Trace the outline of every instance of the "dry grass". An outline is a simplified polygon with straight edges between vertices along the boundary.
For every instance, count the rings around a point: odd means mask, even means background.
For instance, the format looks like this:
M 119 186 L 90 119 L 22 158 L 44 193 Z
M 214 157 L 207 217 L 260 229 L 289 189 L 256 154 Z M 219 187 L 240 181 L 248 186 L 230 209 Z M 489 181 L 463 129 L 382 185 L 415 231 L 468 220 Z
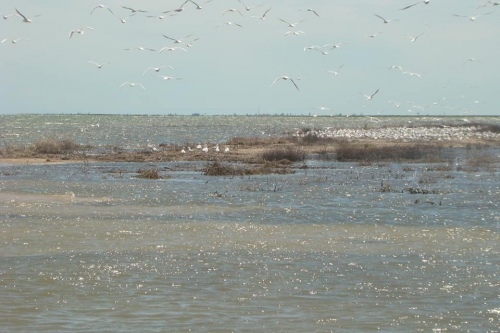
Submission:
M 301 147 L 293 146 L 288 146 L 284 147 L 280 147 L 272 148 L 267 150 L 262 153 L 262 161 L 280 161 L 284 160 L 292 162 L 303 161 L 306 159 L 306 153 Z
M 344 141 L 343 143 L 339 144 L 336 150 L 337 158 L 338 161 L 352 161 L 367 162 L 390 161 L 434 161 L 443 160 L 443 147 L 439 145 L 426 143 L 396 144 L 389 144 L 380 146 L 368 144 L 361 144 Z
M 54 154 L 69 153 L 74 151 L 78 146 L 74 141 L 70 140 L 61 140 L 47 139 L 37 140 L 37 141 L 33 142 L 32 147 L 36 153 L 45 154 Z

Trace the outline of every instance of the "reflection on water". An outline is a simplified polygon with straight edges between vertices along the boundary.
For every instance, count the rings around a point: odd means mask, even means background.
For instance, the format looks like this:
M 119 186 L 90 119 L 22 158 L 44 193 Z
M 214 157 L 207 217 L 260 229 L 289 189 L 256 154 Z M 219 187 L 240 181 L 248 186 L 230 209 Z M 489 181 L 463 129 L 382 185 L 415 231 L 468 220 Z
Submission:
M 0 165 L 0 332 L 102 331 L 117 332 L 364 332 L 368 331 L 497 332 L 500 325 L 499 271 L 500 181 L 498 166 L 470 171 L 462 166 L 465 156 L 451 156 L 445 168 L 393 163 L 367 166 L 329 161 L 308 161 L 309 169 L 296 169 L 296 174 L 226 178 L 202 176 L 199 163 L 187 164 L 180 170 L 178 162 L 154 164 L 171 178 L 153 181 L 135 178 L 143 163 L 118 163 L 43 165 Z M 370 121 L 366 118 L 306 117 L 168 117 L 25 115 L 0 117 L 3 145 L 28 144 L 40 138 L 72 139 L 83 144 L 141 147 L 159 143 L 220 142 L 235 136 L 284 135 L 295 128 L 364 127 Z M 388 117 L 369 126 L 462 123 L 463 118 L 422 118 Z M 497 117 L 468 119 L 477 122 L 499 123 Z M 426 192 L 411 193 L 408 189 L 422 189 Z M 497 148 L 487 153 L 499 157 Z
M 498 171 L 465 172 L 455 165 L 450 171 L 435 171 L 427 165 L 405 165 L 395 163 L 362 167 L 347 163 L 315 161 L 316 169 L 298 169 L 296 174 L 226 178 L 205 176 L 196 171 L 169 172 L 161 162 L 158 167 L 173 178 L 153 181 L 135 178 L 135 172 L 145 164 L 0 165 L 0 296 L 0 319 L 3 331 L 16 332 L 92 331 L 127 332 L 362 332 L 371 331 L 496 332 L 500 324 L 499 274 L 500 180 Z M 429 190 L 428 194 L 410 194 L 410 186 Z M 127 170 L 117 178 L 112 168 Z M 382 184 L 390 184 L 392 191 L 381 191 Z

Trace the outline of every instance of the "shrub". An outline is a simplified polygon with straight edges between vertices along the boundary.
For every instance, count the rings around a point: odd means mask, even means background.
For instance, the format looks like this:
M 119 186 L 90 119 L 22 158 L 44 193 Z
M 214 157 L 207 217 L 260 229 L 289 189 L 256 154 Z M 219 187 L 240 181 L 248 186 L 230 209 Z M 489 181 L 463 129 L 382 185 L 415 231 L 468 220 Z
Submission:
M 38 140 L 33 143 L 33 145 L 35 152 L 45 154 L 54 154 L 67 153 L 73 151 L 78 146 L 71 140 L 61 140 L 57 141 L 53 139 L 45 139 L 41 140 Z
M 141 169 L 137 172 L 139 172 L 138 178 L 151 179 L 160 179 L 159 170 L 156 168 L 152 168 L 150 169 Z
M 275 148 L 269 149 L 262 153 L 262 159 L 265 161 L 274 161 L 287 160 L 291 162 L 302 161 L 306 159 L 306 154 L 304 150 L 299 147 L 295 147 L 289 146 L 282 148 Z
M 418 160 L 435 160 L 442 156 L 442 147 L 426 143 L 420 143 L 396 145 L 391 145 L 379 146 L 367 144 L 363 145 L 351 143 L 346 141 L 340 144 L 336 149 L 337 159 L 340 161 L 357 161 L 370 162 L 381 161 Z

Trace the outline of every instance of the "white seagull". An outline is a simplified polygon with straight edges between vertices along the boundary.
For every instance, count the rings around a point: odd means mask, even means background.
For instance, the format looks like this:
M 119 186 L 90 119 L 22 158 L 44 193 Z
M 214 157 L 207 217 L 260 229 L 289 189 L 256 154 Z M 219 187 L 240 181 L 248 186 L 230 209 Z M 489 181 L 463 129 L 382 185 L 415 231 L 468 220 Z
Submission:
M 131 17 L 135 15 L 136 14 L 132 14 L 124 18 L 122 18 L 118 16 L 109 8 L 108 7 L 109 12 L 116 17 L 120 19 L 121 23 L 125 24 L 127 20 Z
M 421 77 L 421 74 L 412 72 L 404 71 L 406 72 L 402 72 L 402 74 L 407 74 L 411 76 L 415 76 L 419 78 Z
M 344 65 L 343 63 L 338 69 L 337 71 L 328 71 L 326 72 L 334 75 L 336 75 L 334 76 L 338 75 L 338 74 L 340 70 Z
M 120 85 L 119 89 L 126 85 L 131 86 L 129 87 L 134 87 L 138 86 L 142 88 L 144 90 L 146 90 L 144 86 L 143 85 L 139 83 L 129 82 L 125 82 Z
M 304 21 L 304 20 L 299 21 L 292 23 L 290 23 L 280 18 L 279 20 L 289 25 L 288 26 L 288 27 L 293 28 L 300 23 Z
M 130 8 L 131 7 L 122 6 L 122 8 L 129 10 L 133 13 L 141 12 L 142 13 L 147 13 L 147 11 L 138 9 Z
M 454 16 L 458 17 L 469 18 L 470 21 L 475 21 L 478 17 L 488 15 L 492 13 L 494 13 L 492 12 L 494 11 L 482 14 L 478 14 L 474 16 L 463 16 L 465 15 L 451 14 Z
M 177 50 L 181 50 L 185 52 L 187 52 L 187 50 L 181 47 L 164 47 L 159 50 L 159 53 L 161 53 L 166 50 L 167 51 L 171 52 Z
M 86 61 L 90 64 L 91 64 L 95 65 L 98 69 L 102 69 L 102 68 L 105 64 L 109 64 L 108 63 L 102 64 L 100 64 L 94 61 Z
M 13 14 L 1 14 L 4 20 L 8 19 L 10 17 L 15 15 Z
M 78 34 L 84 34 L 85 30 L 86 29 L 95 30 L 94 28 L 90 27 L 83 27 L 78 29 L 72 30 L 70 31 L 69 35 L 69 39 L 71 39 L 73 35 L 73 34 L 77 33 Z
M 403 68 L 401 66 L 397 65 L 394 65 L 389 68 L 390 70 L 393 69 L 398 69 L 402 71 L 403 71 Z
M 305 32 L 301 31 L 288 31 L 285 33 L 285 37 L 286 36 L 290 34 L 294 34 L 292 35 L 299 36 L 301 34 L 305 34 Z
M 140 46 L 136 46 L 138 47 L 134 47 L 133 49 L 136 49 L 140 51 L 147 50 L 152 52 L 156 52 L 156 50 L 154 49 L 144 47 Z M 131 48 L 130 48 L 126 49 L 123 49 L 127 51 L 132 50 Z
M 162 65 L 158 67 L 149 67 L 144 71 L 142 75 L 143 75 L 149 70 L 153 70 L 158 73 L 161 69 L 161 68 L 168 67 L 171 69 L 175 69 L 172 66 L 168 65 Z
M 428 4 L 429 4 L 430 0 L 422 0 L 424 1 L 420 1 L 411 5 L 405 7 L 400 10 L 405 10 L 410 8 L 421 3 Z
M 232 8 L 228 9 L 226 9 L 222 14 L 221 16 L 223 16 L 227 13 L 229 12 L 230 13 L 235 13 L 235 12 L 239 13 L 242 17 L 243 15 L 239 10 Z
M 305 10 L 307 12 L 311 12 L 318 17 L 320 17 L 320 15 L 314 10 L 310 8 L 309 8 Z M 302 9 L 298 10 L 301 11 L 302 11 Z
M 91 10 L 91 11 L 90 15 L 94 14 L 93 13 L 96 9 L 100 9 L 107 8 L 105 5 L 101 4 L 100 4 L 96 6 Z
M 293 79 L 287 76 L 281 76 L 277 78 L 273 81 L 273 82 L 270 87 L 271 87 L 279 80 L 290 80 L 293 84 L 297 90 L 299 90 L 298 86 L 296 84 L 293 80 Z
M 418 38 L 424 34 L 424 32 L 422 32 L 422 33 L 414 37 L 413 36 L 409 36 L 411 41 L 411 42 L 415 42 Z
M 10 40 L 12 44 L 16 44 L 18 41 L 23 40 L 29 40 L 25 38 L 15 38 L 17 39 L 12 39 Z M 7 41 L 9 41 L 9 39 L 5 38 L 7 39 L 4 39 L 0 42 L 3 43 Z
M 265 20 L 265 17 L 268 12 L 272 9 L 272 7 L 268 9 L 263 13 L 263 15 L 259 17 L 260 16 L 251 16 L 253 17 L 260 18 L 258 19 Z
M 366 36 L 370 38 L 375 38 L 376 37 L 383 32 L 379 32 Z
M 162 36 L 173 41 L 175 42 L 173 43 L 182 43 L 182 40 L 181 39 L 177 39 L 167 36 L 163 34 L 162 35 Z M 193 35 L 191 34 L 185 37 L 183 38 L 188 38 Z
M 28 18 L 21 13 L 17 9 L 16 7 L 15 9 L 19 16 L 21 16 L 23 18 L 23 22 L 28 23 L 32 22 L 32 19 L 36 17 L 41 16 L 40 14 L 32 17 L 30 18 Z
M 159 75 L 158 77 L 162 78 L 164 80 L 182 80 L 182 78 L 179 78 L 167 76 L 163 76 Z
M 374 99 L 372 98 L 378 93 L 379 89 L 377 89 L 373 94 L 369 95 L 362 95 L 368 100 Z
M 393 21 L 399 21 L 396 19 L 386 19 L 383 17 L 377 14 L 373 14 L 377 17 L 381 19 L 382 19 L 384 24 L 387 24 Z

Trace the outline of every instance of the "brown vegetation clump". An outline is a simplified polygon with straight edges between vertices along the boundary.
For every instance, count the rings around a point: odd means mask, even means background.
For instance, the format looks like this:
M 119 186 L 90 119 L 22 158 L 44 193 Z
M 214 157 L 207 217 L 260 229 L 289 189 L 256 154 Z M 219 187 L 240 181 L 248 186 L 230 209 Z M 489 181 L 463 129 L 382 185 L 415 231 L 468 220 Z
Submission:
M 214 163 L 207 164 L 202 170 L 202 171 L 204 175 L 213 176 L 226 176 L 245 175 L 247 170 L 242 168 L 238 168 L 234 166 L 229 166 L 218 162 L 214 162 Z
M 52 139 L 44 139 L 33 142 L 33 148 L 36 153 L 47 154 L 54 154 L 67 153 L 71 152 L 76 149 L 77 145 L 71 140 L 59 140 L 59 141 Z
M 307 155 L 305 151 L 301 147 L 293 146 L 288 146 L 286 147 L 280 147 L 272 148 L 267 150 L 262 153 L 262 160 L 267 161 L 279 161 L 286 160 L 291 162 L 304 161 Z
M 338 145 L 336 152 L 338 161 L 361 161 L 365 162 L 388 161 L 417 161 L 434 161 L 442 158 L 442 147 L 438 145 L 423 143 L 401 144 L 377 146 L 378 145 L 363 144 L 363 145 L 346 141 Z
M 152 179 L 160 179 L 159 170 L 156 168 L 153 168 L 149 169 L 142 169 L 138 171 L 139 175 L 138 174 L 137 178 Z

